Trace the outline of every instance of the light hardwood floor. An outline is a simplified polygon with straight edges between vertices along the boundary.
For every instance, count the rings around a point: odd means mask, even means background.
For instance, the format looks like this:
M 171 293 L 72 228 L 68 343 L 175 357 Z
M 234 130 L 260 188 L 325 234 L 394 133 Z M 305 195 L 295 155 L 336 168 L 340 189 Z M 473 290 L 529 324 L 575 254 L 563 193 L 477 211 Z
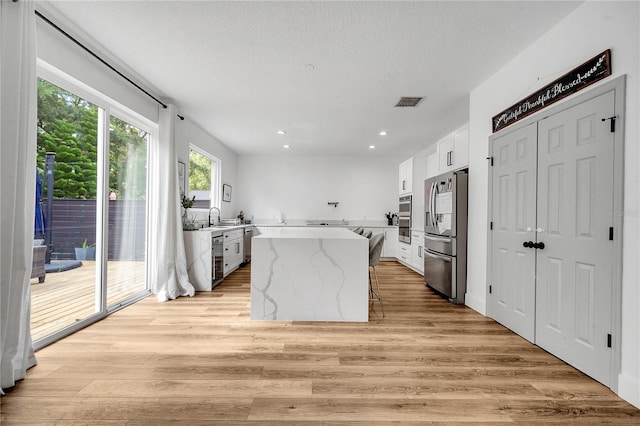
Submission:
M 0 400 L 2 424 L 227 424 L 389 424 L 474 422 L 478 424 L 556 422 L 640 424 L 640 411 L 616 396 L 613 392 L 489 319 L 466 307 L 449 304 L 423 287 L 421 276 L 395 262 L 381 262 L 377 270 L 387 315 L 381 319 L 379 306 L 373 305 L 370 323 L 259 322 L 249 320 L 249 266 L 236 271 L 212 292 L 160 304 L 152 296 L 36 353 L 40 364 L 29 371 L 26 379 Z

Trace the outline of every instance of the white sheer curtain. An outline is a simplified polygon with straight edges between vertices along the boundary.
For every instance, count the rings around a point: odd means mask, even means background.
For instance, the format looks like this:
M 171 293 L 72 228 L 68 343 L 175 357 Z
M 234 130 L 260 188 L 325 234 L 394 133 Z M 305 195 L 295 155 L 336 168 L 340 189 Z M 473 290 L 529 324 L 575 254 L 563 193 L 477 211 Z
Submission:
M 27 369 L 36 364 L 30 332 L 30 278 L 32 257 L 35 199 L 36 131 L 36 65 L 34 4 L 30 1 L 12 2 L 8 0 L 0 0 L 0 43 L 1 58 L 0 65 L 0 133 L 1 137 L 0 152 L 1 179 L 0 188 L 0 355 L 1 388 L 6 389 L 14 386 L 15 382 L 24 378 Z
M 151 292 L 162 302 L 182 296 L 194 296 L 195 288 L 189 281 L 182 229 L 177 168 L 177 158 L 175 142 L 175 122 L 177 111 L 173 105 L 169 105 L 166 109 L 160 108 L 159 131 L 158 143 L 150 147 L 150 197 L 151 203 L 149 217 L 150 242 L 149 259 L 150 270 L 149 275 L 149 284 Z

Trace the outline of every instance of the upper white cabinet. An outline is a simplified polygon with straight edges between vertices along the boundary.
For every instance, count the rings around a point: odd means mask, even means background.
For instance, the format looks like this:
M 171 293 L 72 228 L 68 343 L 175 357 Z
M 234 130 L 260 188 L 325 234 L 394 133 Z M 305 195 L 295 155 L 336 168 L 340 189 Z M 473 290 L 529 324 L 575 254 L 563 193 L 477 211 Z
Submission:
M 468 123 L 446 136 L 437 142 L 438 162 L 438 174 L 453 170 L 459 169 L 468 166 L 469 127 Z
M 453 160 L 452 169 L 458 169 L 469 166 L 469 127 L 468 123 L 455 131 L 452 136 L 453 148 Z
M 413 185 L 413 157 L 399 164 L 399 195 L 411 194 L 413 189 L 412 187 Z
M 439 154 L 436 150 L 436 152 L 428 156 L 426 160 L 426 178 L 430 178 L 438 175 L 440 170 L 439 165 Z

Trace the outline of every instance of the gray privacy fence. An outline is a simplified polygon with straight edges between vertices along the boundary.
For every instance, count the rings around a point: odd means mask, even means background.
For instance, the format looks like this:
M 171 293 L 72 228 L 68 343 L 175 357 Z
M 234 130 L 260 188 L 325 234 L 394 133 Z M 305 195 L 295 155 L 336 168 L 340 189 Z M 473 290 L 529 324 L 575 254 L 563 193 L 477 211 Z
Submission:
M 96 245 L 96 200 L 64 199 L 54 199 L 52 209 L 52 222 L 51 226 L 53 247 L 51 260 L 62 260 L 75 259 L 75 247 L 81 247 L 85 239 L 88 246 Z M 145 246 L 146 200 L 109 200 L 108 227 L 108 260 L 144 260 Z

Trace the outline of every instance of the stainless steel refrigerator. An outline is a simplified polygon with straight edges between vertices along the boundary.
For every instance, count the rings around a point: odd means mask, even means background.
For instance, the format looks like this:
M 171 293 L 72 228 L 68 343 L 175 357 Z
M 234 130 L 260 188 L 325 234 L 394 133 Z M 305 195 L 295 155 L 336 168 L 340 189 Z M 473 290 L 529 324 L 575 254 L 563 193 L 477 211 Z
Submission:
M 425 180 L 425 233 L 424 256 L 424 270 L 425 284 L 454 303 L 463 304 L 465 299 L 466 285 L 467 253 L 468 174 L 466 170 L 447 173 Z

